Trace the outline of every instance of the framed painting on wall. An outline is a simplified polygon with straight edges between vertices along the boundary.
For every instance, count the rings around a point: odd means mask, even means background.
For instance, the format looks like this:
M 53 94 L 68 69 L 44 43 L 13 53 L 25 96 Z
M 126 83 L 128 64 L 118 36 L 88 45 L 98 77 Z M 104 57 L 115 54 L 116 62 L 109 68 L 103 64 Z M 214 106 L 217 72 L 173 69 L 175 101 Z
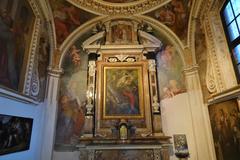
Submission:
M 36 27 L 35 22 L 37 18 L 33 10 L 31 5 L 28 0 L 16 1 L 18 0 L 6 0 L 4 1 L 0 1 L 1 10 L 0 11 L 0 71 L 0 85 L 9 89 L 12 89 L 16 91 L 21 91 L 24 87 L 24 83 L 28 60 L 33 51 L 36 49 L 30 45 L 38 38 L 33 37 L 39 34 L 33 35 L 34 33 L 40 27 Z
M 211 124 L 214 143 L 215 150 L 217 158 L 217 160 L 239 160 L 240 158 L 240 114 L 237 99 L 234 99 L 226 101 L 210 105 L 209 107 L 209 111 Z
M 96 97 L 96 109 L 95 107 L 96 115 L 96 126 L 95 133 L 101 135 L 112 136 L 112 132 L 111 127 L 115 126 L 120 120 L 124 120 L 130 123 L 137 128 L 136 130 L 136 134 L 146 134 L 152 131 L 151 111 L 150 100 L 149 86 L 148 75 L 148 61 L 142 61 L 140 62 L 129 63 L 127 62 L 116 62 L 112 63 L 106 62 L 97 62 Z
M 102 85 L 103 91 L 103 119 L 114 118 L 143 118 L 143 97 L 142 70 L 142 66 L 127 66 L 115 65 L 113 66 L 104 66 L 103 70 L 104 78 L 103 87 Z
M 30 148 L 30 144 L 31 136 L 32 131 L 33 119 L 29 118 L 17 117 L 16 116 L 4 115 L 0 114 L 0 155 L 16 152 L 27 150 Z

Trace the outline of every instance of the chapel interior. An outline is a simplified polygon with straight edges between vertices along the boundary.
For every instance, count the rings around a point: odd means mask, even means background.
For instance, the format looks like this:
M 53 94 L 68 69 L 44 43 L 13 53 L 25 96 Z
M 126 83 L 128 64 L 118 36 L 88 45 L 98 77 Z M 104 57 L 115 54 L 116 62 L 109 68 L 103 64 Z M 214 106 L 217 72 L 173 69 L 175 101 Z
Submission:
M 0 160 L 240 160 L 240 23 L 240 0 L 235 0 L 0 0 Z

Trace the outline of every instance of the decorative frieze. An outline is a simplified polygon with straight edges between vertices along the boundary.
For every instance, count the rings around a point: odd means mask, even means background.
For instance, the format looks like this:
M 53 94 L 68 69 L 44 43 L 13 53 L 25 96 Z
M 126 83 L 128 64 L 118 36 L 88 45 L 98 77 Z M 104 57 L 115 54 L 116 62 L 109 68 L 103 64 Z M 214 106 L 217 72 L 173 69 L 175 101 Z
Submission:
M 24 94 L 30 96 L 31 92 L 32 86 L 31 87 L 32 76 L 34 73 L 34 67 L 37 66 L 33 64 L 35 64 L 35 58 L 37 51 L 39 40 L 41 24 L 40 13 L 36 4 L 35 1 L 31 0 L 28 0 L 29 3 L 32 8 L 33 12 L 35 16 L 35 20 L 33 28 L 33 32 L 30 47 L 28 63 L 26 71 L 26 75 L 25 80 L 23 92 Z M 34 83 L 34 88 L 36 87 L 36 83 Z M 39 83 L 38 84 L 39 86 Z
M 161 6 L 170 1 L 171 0 L 144 0 L 137 2 L 133 3 L 129 3 L 126 5 L 120 5 L 111 3 L 107 3 L 103 1 L 91 0 L 67 0 L 70 2 L 81 8 L 97 14 L 104 15 L 128 15 L 139 14 L 147 11 Z

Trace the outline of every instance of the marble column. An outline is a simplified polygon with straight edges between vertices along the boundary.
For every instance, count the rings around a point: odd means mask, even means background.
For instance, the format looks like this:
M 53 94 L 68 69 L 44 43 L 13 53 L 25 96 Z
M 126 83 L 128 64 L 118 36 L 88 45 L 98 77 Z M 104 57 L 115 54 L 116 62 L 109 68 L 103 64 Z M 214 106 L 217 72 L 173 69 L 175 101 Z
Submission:
M 45 103 L 45 118 L 44 125 L 42 146 L 41 155 L 41 160 L 51 160 L 52 158 L 52 154 L 54 147 L 55 137 L 56 125 L 57 121 L 58 105 L 58 92 L 60 81 L 60 77 L 62 73 L 62 70 L 58 69 L 56 70 L 50 70 L 48 74 L 48 87 L 46 93 L 47 93 Z

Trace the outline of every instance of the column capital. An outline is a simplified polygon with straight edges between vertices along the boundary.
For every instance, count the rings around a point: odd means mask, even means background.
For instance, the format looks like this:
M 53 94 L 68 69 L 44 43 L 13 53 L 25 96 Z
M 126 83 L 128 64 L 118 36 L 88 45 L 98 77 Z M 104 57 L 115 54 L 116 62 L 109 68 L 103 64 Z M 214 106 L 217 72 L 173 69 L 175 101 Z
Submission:
M 198 64 L 193 64 L 195 65 L 187 66 L 183 69 L 183 73 L 186 75 L 192 75 L 198 73 L 198 68 L 199 68 Z
M 47 71 L 48 69 L 48 75 L 54 77 L 60 77 L 64 72 L 62 68 L 57 69 L 51 68 L 53 67 L 48 67 Z

